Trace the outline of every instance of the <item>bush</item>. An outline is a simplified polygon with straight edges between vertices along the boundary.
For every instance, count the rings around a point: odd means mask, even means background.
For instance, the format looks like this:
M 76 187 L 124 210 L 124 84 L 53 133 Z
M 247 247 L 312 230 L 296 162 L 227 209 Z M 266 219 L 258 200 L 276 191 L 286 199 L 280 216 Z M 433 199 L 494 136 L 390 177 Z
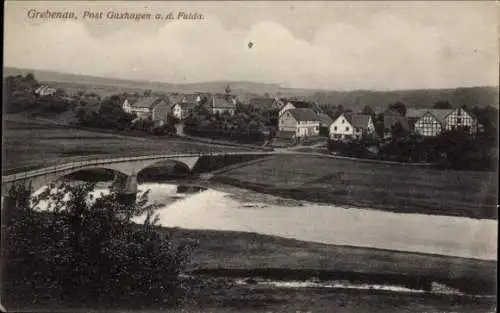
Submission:
M 495 168 L 496 161 L 495 156 L 490 152 L 495 149 L 491 142 L 481 136 L 472 137 L 460 130 L 445 132 L 435 137 L 428 137 L 410 136 L 393 139 L 381 147 L 380 151 L 380 155 L 383 159 L 388 160 L 404 162 L 420 162 L 439 163 L 439 167 L 447 169 L 462 170 L 491 170 Z
M 130 304 L 157 303 L 164 305 L 175 305 L 181 300 L 183 292 L 179 276 L 185 265 L 188 255 L 186 246 L 176 246 L 170 241 L 167 233 L 161 231 L 155 226 L 157 219 L 153 216 L 157 206 L 147 204 L 147 192 L 136 203 L 130 204 L 122 204 L 115 193 L 91 200 L 90 194 L 94 189 L 94 185 L 88 184 L 75 187 L 63 185 L 48 189 L 39 196 L 30 199 L 31 191 L 23 187 L 12 189 L 6 201 L 6 228 L 5 233 L 8 245 L 6 249 L 6 289 L 10 298 L 18 296 L 22 302 L 37 301 L 45 297 L 62 300 L 68 302 L 76 301 L 104 303 L 108 304 L 125 302 Z M 51 212 L 42 212 L 36 209 L 42 201 L 51 204 Z M 131 218 L 145 214 L 146 219 L 143 225 L 134 224 Z

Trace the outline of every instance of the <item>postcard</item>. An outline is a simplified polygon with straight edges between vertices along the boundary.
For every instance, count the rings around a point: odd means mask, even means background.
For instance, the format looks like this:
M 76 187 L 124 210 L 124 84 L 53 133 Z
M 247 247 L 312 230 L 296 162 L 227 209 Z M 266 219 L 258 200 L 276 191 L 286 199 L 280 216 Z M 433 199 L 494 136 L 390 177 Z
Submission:
M 4 6 L 3 129 L 2 159 L 1 308 L 4 312 L 236 312 L 274 313 L 385 312 L 496 312 L 496 283 L 498 211 L 498 113 L 499 107 L 498 2 L 334 1 L 7 1 Z

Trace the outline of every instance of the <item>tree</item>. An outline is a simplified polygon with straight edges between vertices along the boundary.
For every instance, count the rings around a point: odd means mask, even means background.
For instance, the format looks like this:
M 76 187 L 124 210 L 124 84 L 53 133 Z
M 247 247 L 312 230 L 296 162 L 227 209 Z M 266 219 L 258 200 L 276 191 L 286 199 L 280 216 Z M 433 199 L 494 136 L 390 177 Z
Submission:
M 366 105 L 362 110 L 362 114 L 369 115 L 373 118 L 375 117 L 375 113 L 373 109 L 368 105 Z
M 335 109 L 333 109 L 330 111 L 331 113 L 330 117 L 334 120 L 338 118 L 340 115 L 346 111 L 342 105 L 338 105 Z
M 114 193 L 96 198 L 90 197 L 95 188 L 93 184 L 71 186 L 64 184 L 53 184 L 39 195 L 31 198 L 31 189 L 22 185 L 11 189 L 5 205 L 7 222 L 5 230 L 7 246 L 6 257 L 16 262 L 7 262 L 6 281 L 10 284 L 8 290 L 14 295 L 18 293 L 24 296 L 41 297 L 51 296 L 56 299 L 63 299 L 110 303 L 116 300 L 130 299 L 132 303 L 137 302 L 158 302 L 162 304 L 175 304 L 182 292 L 179 274 L 183 271 L 188 255 L 188 246 L 173 243 L 165 232 L 156 228 L 158 218 L 153 214 L 159 205 L 148 203 L 148 193 L 141 194 L 137 202 L 129 204 L 121 203 L 118 195 Z M 50 213 L 41 213 L 37 208 L 50 205 Z M 144 221 L 142 225 L 133 223 L 133 219 L 143 215 Z
M 407 115 L 406 114 L 407 109 L 405 104 L 401 102 L 397 101 L 399 102 L 392 103 L 394 104 L 389 104 L 388 108 L 391 110 L 395 111 L 402 115 L 403 116 Z
M 452 109 L 452 107 L 448 100 L 439 100 L 437 101 L 436 101 L 433 107 L 435 109 Z
M 391 133 L 394 138 L 397 138 L 404 137 L 407 135 L 403 127 L 399 121 L 391 125 Z
M 146 89 L 145 91 L 144 89 L 143 96 L 146 97 L 150 97 L 152 94 L 152 90 L 150 89 Z
M 229 84 L 227 84 L 225 88 L 225 93 L 226 95 L 230 95 L 232 91 Z
M 35 78 L 34 74 L 30 72 L 31 73 L 27 73 L 25 79 L 25 80 L 30 81 L 34 81 L 35 79 Z

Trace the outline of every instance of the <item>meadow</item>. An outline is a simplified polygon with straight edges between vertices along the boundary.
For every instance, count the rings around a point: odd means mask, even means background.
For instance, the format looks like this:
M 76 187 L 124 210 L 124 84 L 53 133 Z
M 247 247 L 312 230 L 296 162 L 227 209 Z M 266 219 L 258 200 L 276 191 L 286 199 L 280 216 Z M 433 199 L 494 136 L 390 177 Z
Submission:
M 290 155 L 279 155 L 264 159 L 260 162 L 219 173 L 212 179 L 216 181 L 254 190 L 260 192 L 283 196 L 295 199 L 350 206 L 399 212 L 449 215 L 496 219 L 497 215 L 496 207 L 498 178 L 495 172 L 461 171 L 443 171 L 429 168 L 371 163 L 321 157 Z
M 57 164 L 94 158 L 116 157 L 123 156 L 137 156 L 151 154 L 211 152 L 230 151 L 242 151 L 246 148 L 237 147 L 212 145 L 166 136 L 153 139 L 145 137 L 129 136 L 104 132 L 90 131 L 34 121 L 27 121 L 5 120 L 3 134 L 3 156 L 2 171 L 4 175 L 22 171 L 34 169 Z

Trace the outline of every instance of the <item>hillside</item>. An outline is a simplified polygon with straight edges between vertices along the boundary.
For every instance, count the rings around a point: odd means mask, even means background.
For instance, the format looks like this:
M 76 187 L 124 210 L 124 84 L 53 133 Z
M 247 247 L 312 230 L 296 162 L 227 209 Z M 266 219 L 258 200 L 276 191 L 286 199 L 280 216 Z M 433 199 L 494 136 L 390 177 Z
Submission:
M 162 82 L 140 81 L 83 75 L 56 72 L 54 71 L 24 69 L 4 67 L 3 77 L 14 75 L 24 75 L 31 71 L 40 82 L 53 83 L 57 87 L 73 89 L 83 89 L 96 91 L 100 94 L 121 91 L 142 91 L 145 89 L 162 92 L 179 92 L 183 93 L 196 92 L 224 92 L 225 88 L 229 84 L 233 92 L 242 94 L 247 93 L 263 94 L 267 92 L 274 94 L 281 87 L 277 85 L 261 83 L 256 82 L 222 81 L 207 82 L 180 84 L 175 84 Z
M 121 92 L 143 91 L 145 89 L 161 92 L 179 92 L 183 93 L 196 92 L 223 92 L 228 84 L 235 95 L 262 95 L 266 93 L 273 95 L 279 93 L 282 97 L 298 96 L 305 97 L 320 104 L 342 105 L 355 111 L 361 110 L 365 105 L 369 105 L 376 111 L 383 111 L 389 103 L 400 101 L 404 103 L 409 107 L 431 107 L 437 100 L 448 100 L 452 106 L 457 107 L 463 104 L 481 107 L 491 106 L 498 107 L 498 87 L 489 86 L 481 87 L 467 87 L 444 89 L 379 91 L 362 90 L 348 91 L 328 91 L 309 89 L 300 89 L 284 88 L 278 85 L 254 82 L 230 81 L 221 81 L 179 84 L 159 82 L 138 81 L 81 75 L 62 73 L 52 71 L 23 69 L 4 67 L 4 77 L 11 75 L 24 74 L 32 72 L 39 81 L 49 83 L 58 88 L 63 88 L 69 93 L 81 90 L 93 91 L 103 96 L 110 93 Z
M 322 104 L 327 104 L 342 105 L 350 108 L 355 111 L 360 110 L 367 104 L 376 110 L 381 111 L 387 108 L 387 104 L 399 101 L 405 103 L 407 107 L 420 108 L 431 107 L 437 100 L 448 100 L 453 107 L 458 107 L 464 104 L 471 106 L 476 105 L 481 108 L 488 106 L 498 107 L 498 87 L 474 87 L 446 89 L 409 90 L 387 91 L 363 91 L 365 90 L 343 92 L 339 91 L 316 92 L 307 98 Z

